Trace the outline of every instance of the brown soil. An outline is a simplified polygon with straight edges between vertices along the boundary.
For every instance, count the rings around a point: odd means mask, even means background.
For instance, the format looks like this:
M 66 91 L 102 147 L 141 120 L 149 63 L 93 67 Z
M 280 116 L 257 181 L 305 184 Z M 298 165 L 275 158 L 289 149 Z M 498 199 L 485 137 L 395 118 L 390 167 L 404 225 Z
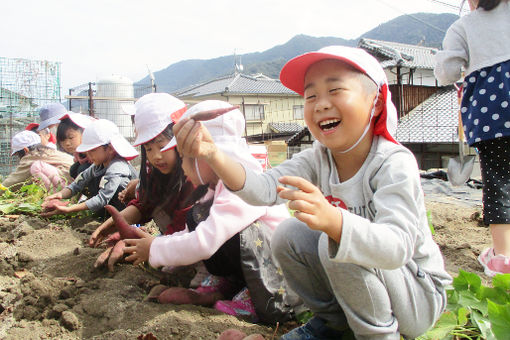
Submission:
M 93 263 L 102 250 L 89 248 L 85 244 L 91 232 L 98 226 L 98 222 L 89 219 L 50 222 L 29 216 L 21 216 L 15 220 L 0 217 L 0 339 L 155 339 L 148 336 L 151 332 L 156 339 L 215 339 L 223 331 L 229 328 L 237 328 L 248 334 L 261 333 L 266 339 L 277 338 L 282 331 L 295 325 L 291 324 L 282 325 L 278 328 L 252 324 L 206 307 L 165 305 L 144 301 L 150 288 L 161 281 L 184 285 L 188 282 L 192 272 L 188 271 L 180 277 L 174 277 L 141 266 L 137 267 L 127 263 L 117 265 L 113 274 L 104 269 L 93 269 Z M 479 274 L 487 281 L 476 258 L 482 249 L 491 243 L 489 231 L 480 221 L 480 208 L 460 204 L 454 200 L 450 203 L 429 201 L 426 206 L 431 212 L 436 233 L 435 238 L 444 254 L 448 271 L 455 276 L 460 268 Z

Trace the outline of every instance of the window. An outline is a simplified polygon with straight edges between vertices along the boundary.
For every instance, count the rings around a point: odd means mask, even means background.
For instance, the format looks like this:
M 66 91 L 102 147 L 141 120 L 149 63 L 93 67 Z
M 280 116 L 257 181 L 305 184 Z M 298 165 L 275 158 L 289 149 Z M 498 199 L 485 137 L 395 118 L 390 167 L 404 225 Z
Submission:
M 246 121 L 260 121 L 264 120 L 264 105 L 260 104 L 245 104 L 244 107 L 245 112 L 245 117 Z
M 293 108 L 293 115 L 294 119 L 304 119 L 304 105 L 294 105 Z

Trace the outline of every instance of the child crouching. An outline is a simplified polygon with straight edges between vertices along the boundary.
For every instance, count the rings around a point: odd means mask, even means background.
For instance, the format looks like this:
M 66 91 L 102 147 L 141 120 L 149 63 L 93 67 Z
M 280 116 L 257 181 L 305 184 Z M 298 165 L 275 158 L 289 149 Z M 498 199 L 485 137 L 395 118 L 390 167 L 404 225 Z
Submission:
M 103 218 L 105 214 L 104 205 L 111 204 L 118 209 L 122 209 L 126 206 L 116 197 L 120 191 L 124 189 L 128 182 L 136 176 L 135 169 L 127 162 L 138 155 L 137 151 L 122 137 L 116 125 L 111 121 L 100 119 L 91 123 L 83 132 L 82 143 L 76 148 L 76 152 L 85 152 L 93 165 L 84 171 L 68 186 L 59 192 L 46 198 L 43 207 L 47 206 L 50 201 L 69 198 L 79 193 L 84 194 L 88 199 L 84 202 L 68 206 L 59 206 L 45 215 L 49 216 L 56 214 L 76 212 L 86 210 L 90 210 Z M 87 186 L 88 192 L 81 192 Z
M 183 168 L 185 173 L 192 182 L 199 187 L 195 193 L 197 201 L 187 215 L 186 222 L 187 230 L 163 237 L 154 238 L 149 235 L 139 240 L 126 240 L 125 252 L 131 254 L 127 259 L 135 264 L 148 260 L 152 267 L 188 265 L 202 260 L 211 276 L 204 280 L 196 290 L 174 287 L 164 290 L 158 297 L 160 302 L 179 304 L 186 303 L 205 305 L 214 305 L 216 309 L 231 314 L 274 323 L 291 317 L 293 301 L 276 266 L 272 261 L 270 241 L 271 234 L 278 224 L 289 216 L 285 206 L 268 207 L 262 206 L 258 207 L 250 206 L 228 191 L 223 184 L 205 162 L 191 157 L 183 157 Z M 226 102 L 216 101 L 204 101 L 190 108 L 181 119 L 187 120 L 195 114 L 215 109 L 232 111 L 213 119 L 203 122 L 212 135 L 217 144 L 234 158 L 258 174 L 263 170 L 258 162 L 250 153 L 242 136 L 245 122 L 242 113 Z M 174 138 L 165 149 L 177 146 Z

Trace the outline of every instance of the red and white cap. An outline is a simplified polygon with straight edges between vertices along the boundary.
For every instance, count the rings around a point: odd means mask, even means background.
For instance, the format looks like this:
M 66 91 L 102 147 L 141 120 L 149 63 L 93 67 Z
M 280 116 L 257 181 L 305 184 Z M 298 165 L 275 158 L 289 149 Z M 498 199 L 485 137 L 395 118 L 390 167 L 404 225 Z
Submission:
M 383 111 L 375 118 L 374 131 L 374 135 L 380 135 L 393 142 L 397 143 L 393 136 L 395 134 L 397 126 L 397 111 L 391 99 L 391 94 L 389 90 L 387 78 L 378 60 L 362 49 L 343 46 L 327 46 L 315 52 L 310 52 L 296 57 L 287 62 L 283 67 L 280 73 L 280 79 L 283 85 L 301 95 L 304 96 L 304 81 L 306 73 L 310 66 L 322 60 L 330 59 L 337 60 L 344 62 L 370 77 L 378 87 L 385 104 Z
M 235 160 L 256 172 L 262 172 L 262 168 L 259 162 L 253 157 L 243 136 L 245 128 L 245 121 L 244 116 L 239 109 L 235 109 L 213 119 L 200 122 L 207 128 L 217 147 Z M 211 110 L 227 108 L 231 108 L 233 106 L 227 102 L 218 100 L 206 100 L 192 106 L 181 118 L 189 117 L 196 113 Z M 161 151 L 166 151 L 176 146 L 176 139 L 174 136 L 171 140 Z
M 136 146 L 147 143 L 156 137 L 167 128 L 170 123 L 176 123 L 186 110 L 186 104 L 180 100 L 167 93 L 150 93 L 137 100 L 134 106 L 135 110 L 134 118 L 135 128 L 137 135 L 136 139 L 133 145 Z
M 28 130 L 24 130 L 19 132 L 13 136 L 11 143 L 11 156 L 17 152 L 34 145 L 40 144 L 41 140 L 40 136 L 36 133 Z
M 111 144 L 112 146 L 119 155 L 127 160 L 130 160 L 138 156 L 138 152 L 130 144 L 121 134 L 117 126 L 112 122 L 105 119 L 98 119 L 89 124 L 84 130 L 82 136 L 82 143 L 76 148 L 76 152 L 86 152 L 103 145 Z
M 90 125 L 95 119 L 93 117 L 79 113 L 71 112 L 67 113 L 58 119 L 62 120 L 68 118 L 75 124 L 80 127 L 84 129 Z

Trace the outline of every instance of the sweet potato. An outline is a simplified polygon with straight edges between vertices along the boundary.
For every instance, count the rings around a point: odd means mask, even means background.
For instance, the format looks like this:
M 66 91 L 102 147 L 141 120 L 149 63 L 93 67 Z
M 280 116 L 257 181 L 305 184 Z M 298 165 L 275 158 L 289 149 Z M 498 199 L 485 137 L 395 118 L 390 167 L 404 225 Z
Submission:
M 109 247 L 102 253 L 99 256 L 96 260 L 94 264 L 94 268 L 98 268 L 103 266 L 106 262 L 110 256 L 111 252 L 112 254 L 113 247 Z
M 114 266 L 119 260 L 123 258 L 124 254 L 123 248 L 127 245 L 121 240 L 117 242 L 113 248 L 108 260 L 108 268 L 110 272 L 114 272 Z
M 217 339 L 218 340 L 242 340 L 247 336 L 246 333 L 243 332 L 239 330 L 230 328 L 222 332 Z
M 211 120 L 219 116 L 238 108 L 238 106 L 231 106 L 233 107 L 226 108 L 216 109 L 199 112 L 195 113 L 189 118 L 192 119 L 196 121 L 202 121 Z
M 106 205 L 105 208 L 112 217 L 119 232 L 122 239 L 135 239 L 139 238 L 136 228 L 128 224 L 123 216 L 119 212 L 116 208 L 110 205 Z

